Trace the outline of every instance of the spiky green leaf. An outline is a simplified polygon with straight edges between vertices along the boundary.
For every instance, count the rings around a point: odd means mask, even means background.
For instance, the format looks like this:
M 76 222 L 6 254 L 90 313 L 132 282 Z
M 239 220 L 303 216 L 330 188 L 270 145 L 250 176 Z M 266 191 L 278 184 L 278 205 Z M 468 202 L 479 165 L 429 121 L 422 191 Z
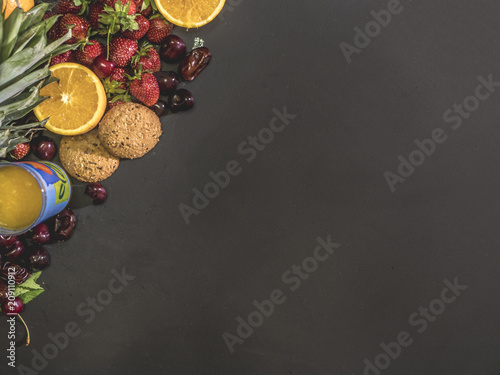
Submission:
M 16 7 L 5 22 L 4 26 L 4 30 L 3 37 L 0 54 L 0 61 L 2 62 L 6 60 L 10 56 L 15 44 L 19 34 L 19 30 L 23 19 L 23 12 L 22 8 L 18 8 Z
M 72 45 L 68 45 L 62 48 L 59 48 L 65 41 L 71 38 L 71 31 L 70 31 L 61 38 L 44 47 L 42 42 L 34 47 L 29 47 L 18 53 L 13 55 L 0 65 L 0 90 L 5 89 L 7 85 L 17 80 L 25 73 L 31 71 L 33 67 L 36 67 L 42 64 L 51 56 L 61 53 L 60 51 L 65 49 L 77 48 Z M 0 102 L 4 101 L 0 97 Z
M 24 14 L 23 20 L 19 32 L 21 33 L 35 25 L 41 21 L 43 16 L 48 9 L 50 5 L 47 3 L 42 3 L 37 5 Z

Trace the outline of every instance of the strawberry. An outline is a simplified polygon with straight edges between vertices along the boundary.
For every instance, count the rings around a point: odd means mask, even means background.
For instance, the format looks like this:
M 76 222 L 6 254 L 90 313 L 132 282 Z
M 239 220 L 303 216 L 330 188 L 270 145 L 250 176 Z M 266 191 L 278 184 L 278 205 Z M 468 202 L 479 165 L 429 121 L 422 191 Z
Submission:
M 152 11 L 153 10 L 149 0 L 143 1 L 145 0 L 134 0 L 136 7 L 136 11 L 142 15 L 147 18 L 148 17 L 151 15 Z
M 71 62 L 75 61 L 74 56 L 74 54 L 72 50 L 71 50 L 64 52 L 51 58 L 49 66 L 52 66 L 61 63 L 67 62 Z
M 142 70 L 144 71 L 146 70 L 154 73 L 161 70 L 161 63 L 160 58 L 158 53 L 154 47 L 146 43 L 144 43 L 141 49 L 136 53 L 132 59 L 131 64 L 132 68 L 136 70 L 138 69 L 140 64 L 142 65 Z
M 109 77 L 111 82 L 112 81 L 119 82 L 123 83 L 117 88 L 122 89 L 126 89 L 126 83 L 128 80 L 125 75 L 126 74 L 126 70 L 122 68 L 115 68 L 113 72 Z
M 112 62 L 118 67 L 123 67 L 127 66 L 130 62 L 133 56 L 138 50 L 138 45 L 136 41 L 128 39 L 121 37 L 115 37 L 109 44 L 109 57 Z
M 81 4 L 77 6 L 73 0 L 59 0 L 59 1 L 55 7 L 55 9 L 56 13 L 61 14 L 77 14 L 82 8 L 82 6 L 81 1 L 77 1 Z
M 150 27 L 147 33 L 147 38 L 150 42 L 159 44 L 163 42 L 168 35 L 169 35 L 173 28 L 173 24 L 172 24 L 165 20 L 161 18 L 154 18 L 150 20 Z
M 115 95 L 113 98 L 108 101 L 108 109 L 111 109 L 119 105 L 131 102 L 132 99 L 129 93 L 125 93 L 123 94 Z
M 78 41 L 85 39 L 88 30 L 90 26 L 89 22 L 84 18 L 77 15 L 71 14 L 66 14 L 60 19 L 58 28 L 59 36 L 65 35 L 68 32 L 70 24 L 75 26 L 72 29 L 72 38 L 65 42 L 67 44 L 72 44 Z
M 122 35 L 128 39 L 137 40 L 141 38 L 148 32 L 150 24 L 147 18 L 139 14 L 135 16 L 135 21 L 136 21 L 138 25 L 138 29 L 136 30 L 126 30 L 122 31 Z
M 91 66 L 95 58 L 100 55 L 105 51 L 101 43 L 95 40 L 88 40 L 88 42 L 82 45 L 81 49 L 78 49 L 75 53 L 75 57 L 76 61 L 83 65 L 87 66 Z
M 30 143 L 28 142 L 26 143 L 20 143 L 16 145 L 15 149 L 14 149 L 9 152 L 9 156 L 14 159 L 16 160 L 20 160 L 24 158 L 30 151 Z
M 158 101 L 159 97 L 159 88 L 158 83 L 156 79 L 153 74 L 149 73 L 142 73 L 139 67 L 139 71 L 133 79 L 130 84 L 129 88 L 132 95 L 141 102 L 148 107 L 154 105 Z
M 131 15 L 136 13 L 136 5 L 134 1 L 132 0 L 103 0 L 103 3 L 114 9 L 115 8 L 115 4 L 119 1 L 124 7 L 128 6 L 129 3 L 130 5 L 127 15 Z
M 53 41 L 57 39 L 58 35 L 58 29 L 59 21 L 56 21 L 52 27 L 51 27 L 47 33 L 47 35 L 50 41 Z M 42 16 L 42 20 L 45 20 L 57 14 L 50 10 L 49 10 Z
M 92 29 L 97 30 L 99 29 L 99 16 L 104 13 L 104 4 L 102 3 L 97 2 L 90 5 L 89 15 L 89 19 L 90 23 Z

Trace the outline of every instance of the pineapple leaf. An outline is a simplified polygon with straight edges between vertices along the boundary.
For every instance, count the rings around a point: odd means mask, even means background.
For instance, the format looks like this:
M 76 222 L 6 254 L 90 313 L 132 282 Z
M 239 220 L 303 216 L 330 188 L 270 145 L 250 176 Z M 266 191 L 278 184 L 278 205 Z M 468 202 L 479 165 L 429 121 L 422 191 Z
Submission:
M 15 8 L 9 17 L 5 22 L 4 32 L 0 54 L 0 61 L 5 61 L 11 54 L 13 48 L 16 42 L 21 24 L 23 19 L 23 12 L 22 8 Z
M 18 39 L 14 48 L 13 54 L 20 52 L 24 48 L 33 40 L 36 40 L 35 37 L 39 36 L 38 40 L 40 40 L 41 33 L 46 34 L 46 31 L 50 29 L 55 23 L 60 16 L 61 15 L 56 15 L 47 19 L 38 23 L 31 27 L 22 34 Z
M 21 33 L 30 28 L 36 24 L 41 22 L 43 16 L 49 7 L 49 3 L 41 3 L 28 11 L 28 12 L 24 13 L 24 17 L 19 31 Z
M 2 47 L 3 43 L 3 31 L 4 25 L 3 8 L 3 0 L 0 0 L 0 47 Z
M 27 124 L 19 126 L 12 126 L 12 125 L 2 132 L 0 132 L 0 158 L 5 158 L 8 152 L 14 149 L 16 145 L 20 143 L 29 142 L 29 139 L 25 137 L 29 132 L 30 130 L 34 130 L 38 128 L 42 128 L 44 126 L 48 119 L 46 119 L 40 122 Z M 29 128 L 28 132 L 24 131 Z
M 0 91 L 0 104 L 7 100 L 19 94 L 27 88 L 34 85 L 41 80 L 49 76 L 50 74 L 48 67 L 44 67 L 28 74 L 21 78 L 11 85 L 7 86 L 7 87 Z
M 14 121 L 19 119 L 26 115 L 38 105 L 46 99 L 45 97 L 41 97 L 39 93 L 42 86 L 45 82 L 40 82 L 37 86 L 33 86 L 30 90 L 19 95 L 12 99 L 11 99 L 0 105 L 0 112 L 3 112 L 5 115 L 4 120 L 8 122 Z M 51 80 L 50 79 L 44 80 L 46 81 Z
M 41 45 L 26 48 L 22 51 L 12 56 L 1 64 L 0 65 L 0 90 L 5 90 L 8 84 L 19 79 L 23 74 L 32 70 L 31 68 L 39 66 L 41 64 L 45 63 L 50 56 L 60 52 L 57 51 L 65 48 L 69 49 L 77 47 L 72 45 L 61 46 L 65 41 L 71 38 L 71 31 L 70 31 L 59 39 L 46 46 L 42 47 Z M 4 100 L 0 98 L 0 103 Z M 63 47 L 60 49 L 57 47 Z

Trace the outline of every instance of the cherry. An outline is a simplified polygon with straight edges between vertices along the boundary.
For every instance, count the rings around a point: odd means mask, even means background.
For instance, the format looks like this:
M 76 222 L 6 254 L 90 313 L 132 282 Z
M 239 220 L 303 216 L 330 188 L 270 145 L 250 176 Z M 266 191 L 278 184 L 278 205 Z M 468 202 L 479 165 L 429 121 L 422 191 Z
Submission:
M 105 200 L 107 196 L 107 192 L 106 190 L 101 184 L 97 183 L 90 183 L 86 186 L 85 193 L 87 195 L 93 199 L 93 204 L 95 205 L 102 204 Z
M 3 247 L 8 247 L 12 245 L 17 239 L 17 236 L 10 236 L 0 235 L 0 246 Z
M 54 231 L 55 239 L 58 241 L 64 241 L 70 238 L 75 227 L 76 227 L 77 219 L 73 211 L 69 209 L 65 209 L 58 214 L 55 219 Z
M 163 72 L 159 71 L 154 73 L 154 75 L 157 80 L 160 91 L 161 94 L 165 95 L 169 95 L 173 93 L 177 87 L 179 79 L 177 74 L 172 71 Z
M 34 243 L 37 244 L 46 244 L 50 242 L 50 231 L 48 226 L 44 223 L 40 223 L 31 230 L 28 235 L 30 240 Z
M 4 255 L 7 260 L 13 261 L 21 256 L 24 252 L 25 248 L 22 242 L 18 240 L 16 241 L 15 241 L 13 245 L 10 246 L 7 250 Z
M 105 78 L 111 75 L 115 67 L 115 64 L 111 61 L 106 59 L 105 55 L 101 55 L 97 57 L 94 60 L 92 67 L 93 70 L 96 75 L 101 78 Z
M 34 155 L 38 158 L 42 160 L 49 161 L 55 157 L 57 153 L 57 147 L 55 143 L 51 138 L 44 136 L 40 136 L 35 138 L 31 141 L 31 145 Z
M 185 111 L 191 109 L 194 105 L 194 98 L 191 92 L 185 89 L 180 89 L 175 91 L 173 95 L 169 96 L 168 101 L 168 105 L 172 112 Z
M 175 35 L 170 35 L 166 37 L 166 38 L 160 50 L 160 57 L 166 62 L 177 62 L 181 60 L 185 56 L 186 52 L 186 46 L 183 40 L 179 37 Z
M 2 266 L 0 276 L 4 281 L 8 280 L 11 274 L 14 278 L 15 284 L 19 285 L 25 282 L 31 275 L 28 269 L 17 264 L 13 263 L 9 261 L 5 261 Z
M 7 300 L 2 303 L 2 311 L 5 316 L 13 316 L 17 315 L 22 312 L 24 306 L 22 301 L 19 297 L 15 297 L 12 301 Z
M 157 116 L 160 117 L 164 115 L 167 109 L 167 104 L 163 101 L 159 100 L 159 101 L 149 108 L 154 111 Z
M 50 266 L 51 262 L 51 258 L 49 252 L 45 249 L 41 247 L 36 247 L 29 249 L 29 254 L 27 258 L 28 263 L 31 269 L 35 271 L 42 270 Z

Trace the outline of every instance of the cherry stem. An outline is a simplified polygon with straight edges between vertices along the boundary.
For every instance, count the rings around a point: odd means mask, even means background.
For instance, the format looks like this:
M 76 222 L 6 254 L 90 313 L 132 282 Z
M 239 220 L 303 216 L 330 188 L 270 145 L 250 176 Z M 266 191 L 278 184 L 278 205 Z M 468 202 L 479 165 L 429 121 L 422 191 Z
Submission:
M 28 346 L 30 343 L 30 332 L 27 325 L 24 320 L 19 313 L 18 315 L 17 313 L 17 317 L 20 319 L 24 326 L 27 334 L 26 342 L 26 346 Z
M 111 26 L 108 30 L 107 39 L 107 45 L 106 47 L 107 51 L 106 60 L 110 61 L 109 60 L 109 42 L 111 31 L 112 30 L 114 29 L 115 25 L 115 19 L 113 18 L 111 22 Z

